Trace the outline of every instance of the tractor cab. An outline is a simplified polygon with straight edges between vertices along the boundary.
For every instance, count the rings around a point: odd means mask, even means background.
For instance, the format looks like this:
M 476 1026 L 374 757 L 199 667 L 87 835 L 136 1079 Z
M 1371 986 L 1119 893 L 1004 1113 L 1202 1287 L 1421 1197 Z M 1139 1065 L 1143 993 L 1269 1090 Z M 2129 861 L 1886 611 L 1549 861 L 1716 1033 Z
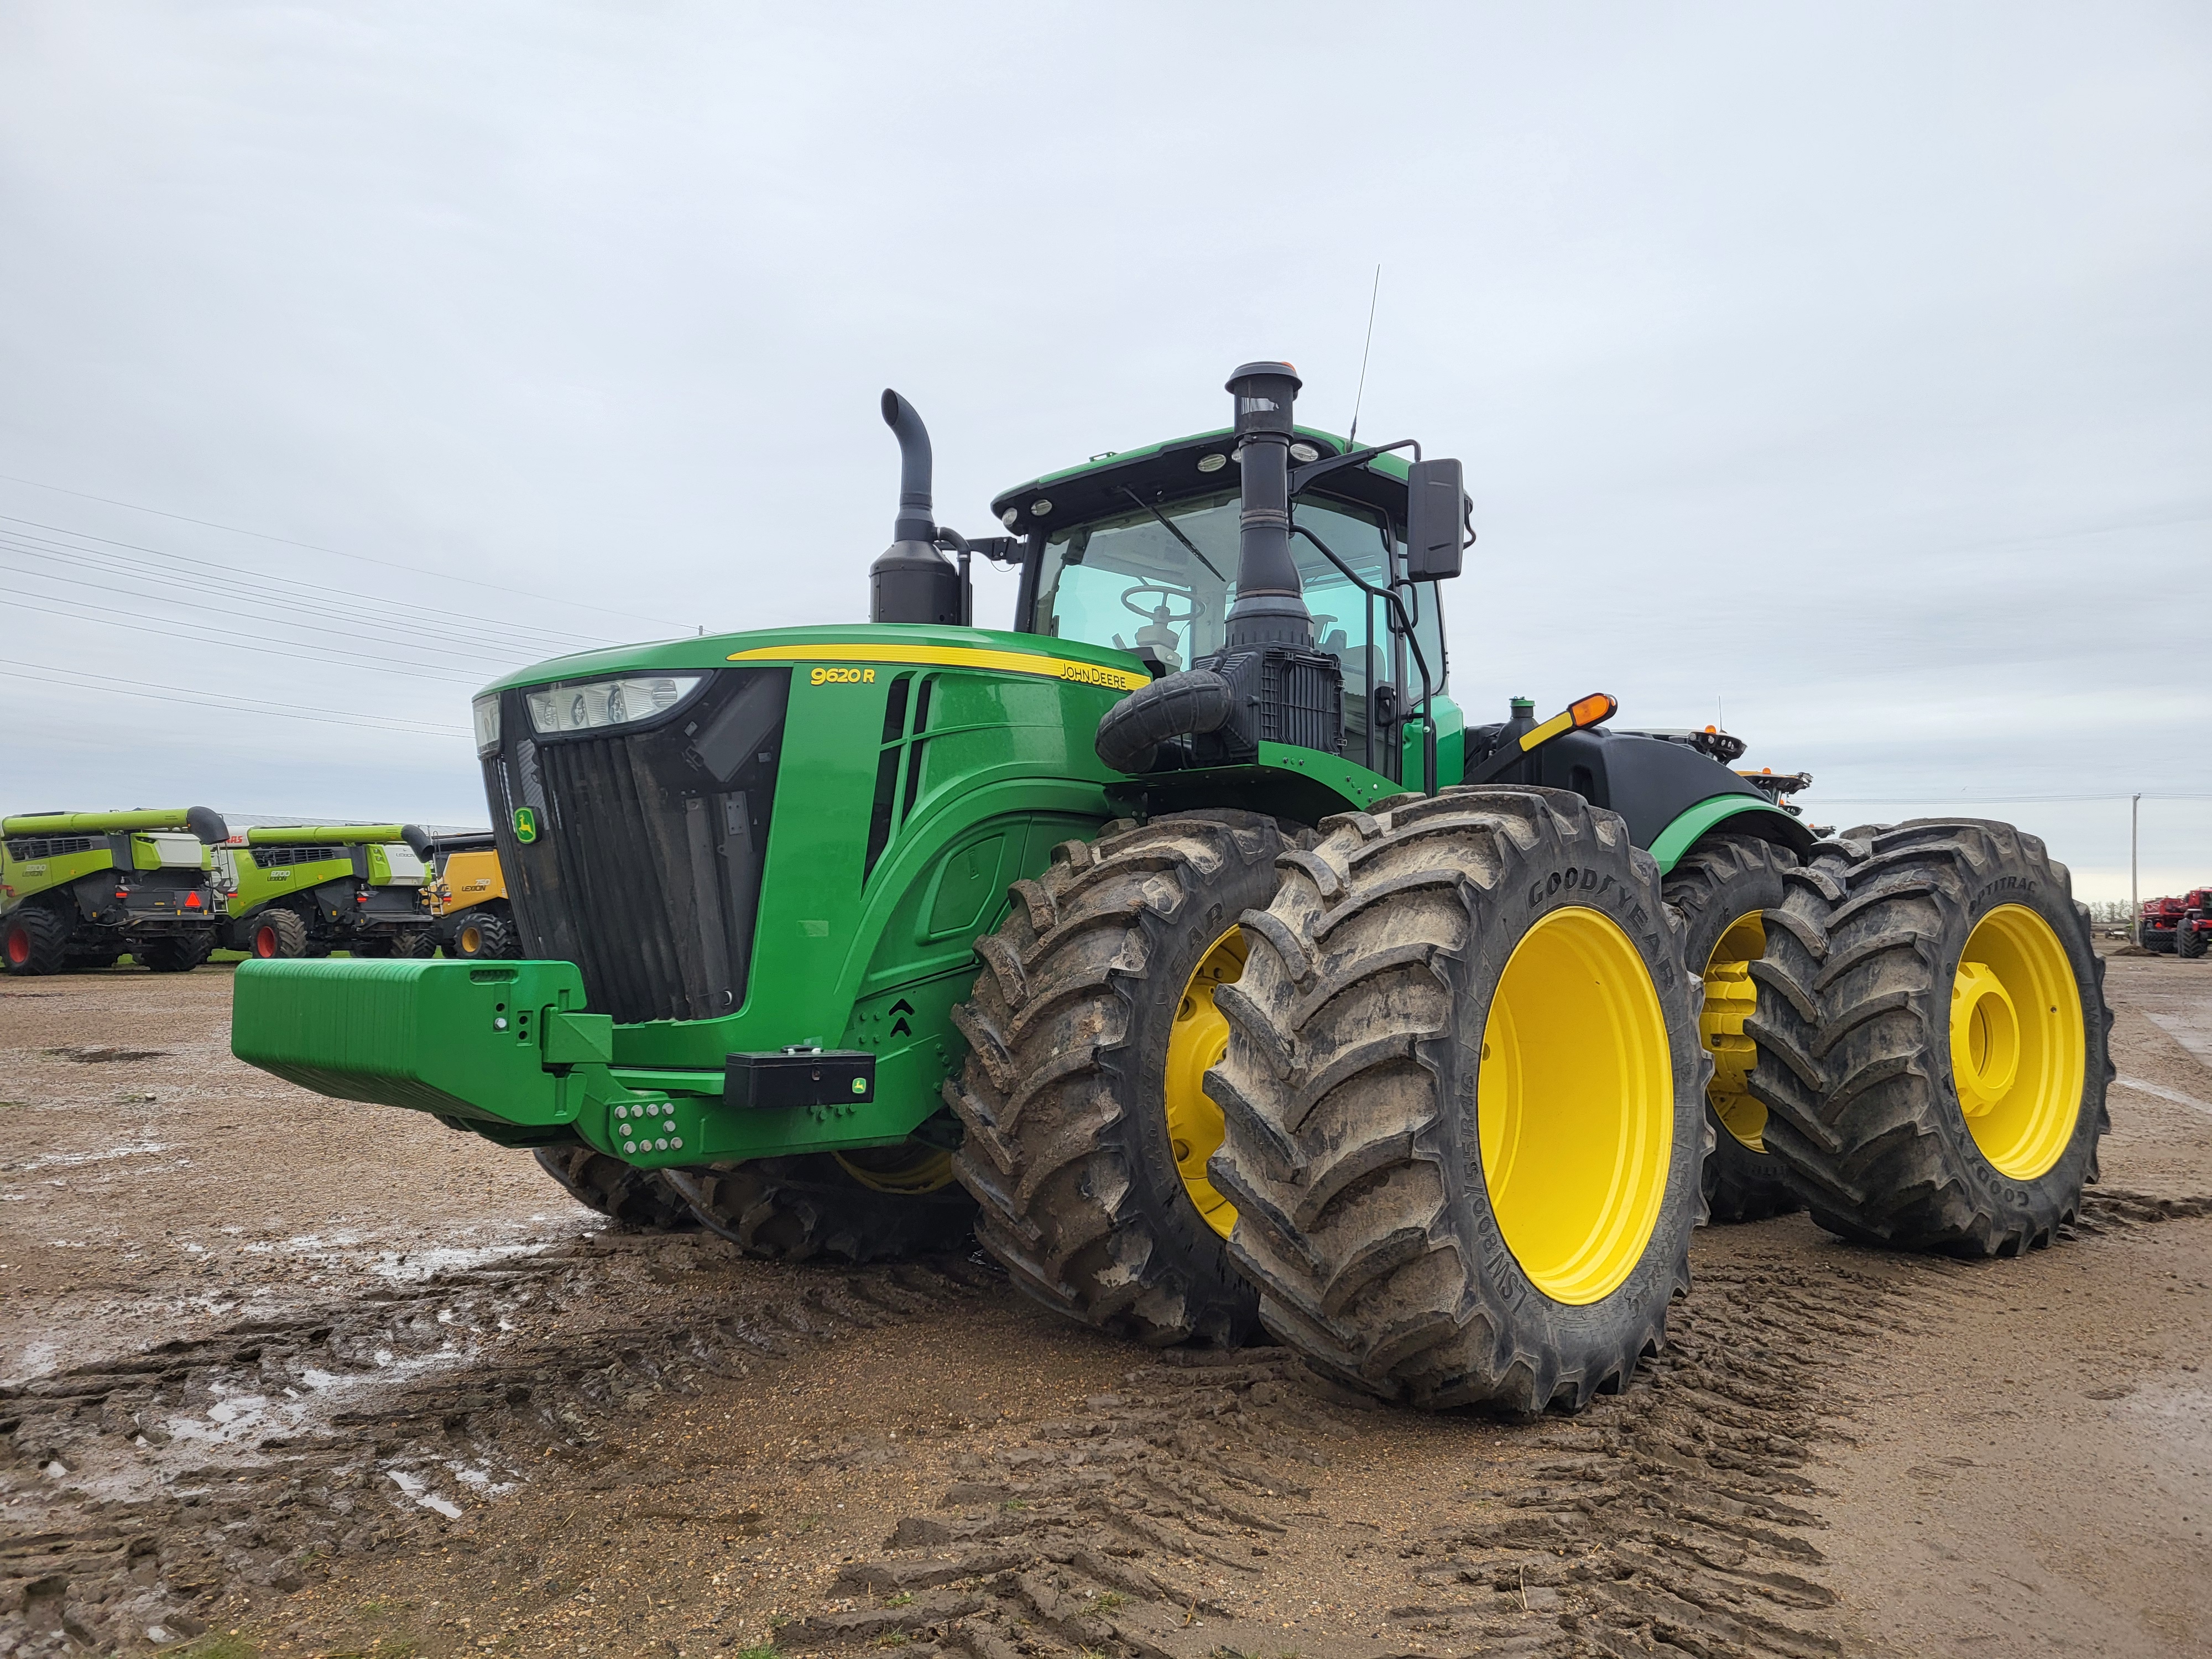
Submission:
M 1020 544 L 1023 576 L 1015 624 L 1020 631 L 1111 647 L 1136 655 L 1156 677 L 1182 672 L 1228 646 L 1228 615 L 1237 597 L 1242 479 L 1231 430 L 1222 428 L 1096 460 L 1004 491 L 993 503 L 994 514 Z M 1405 728 L 1423 712 L 1422 662 L 1429 667 L 1431 695 L 1444 690 L 1444 646 L 1437 582 L 1407 579 L 1407 465 L 1387 453 L 1334 470 L 1293 499 L 1291 551 L 1312 623 L 1313 648 L 1334 659 L 1343 672 L 1344 757 L 1390 779 L 1405 778 Z M 1289 459 L 1303 468 L 1344 455 L 1342 439 L 1300 427 Z M 1402 593 L 1418 658 L 1377 589 Z

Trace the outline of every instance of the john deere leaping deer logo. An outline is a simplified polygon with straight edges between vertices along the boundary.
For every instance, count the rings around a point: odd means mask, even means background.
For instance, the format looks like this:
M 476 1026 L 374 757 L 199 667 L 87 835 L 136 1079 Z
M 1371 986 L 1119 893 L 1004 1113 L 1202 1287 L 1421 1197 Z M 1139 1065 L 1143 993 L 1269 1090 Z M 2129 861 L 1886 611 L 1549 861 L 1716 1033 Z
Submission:
M 534 842 L 538 836 L 538 826 L 534 810 L 526 806 L 515 810 L 513 823 L 517 841 L 526 844 Z

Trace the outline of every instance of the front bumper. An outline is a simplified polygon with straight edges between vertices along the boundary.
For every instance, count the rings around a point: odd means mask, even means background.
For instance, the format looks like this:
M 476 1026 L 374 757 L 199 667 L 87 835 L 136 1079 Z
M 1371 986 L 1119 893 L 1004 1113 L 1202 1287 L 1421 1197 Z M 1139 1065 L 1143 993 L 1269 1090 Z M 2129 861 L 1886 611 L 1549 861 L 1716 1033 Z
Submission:
M 672 1167 L 896 1144 L 939 1108 L 937 1099 L 906 1089 L 865 1101 L 775 1109 L 733 1107 L 725 1100 L 725 1073 L 614 1066 L 614 1021 L 586 1010 L 580 971 L 567 961 L 249 960 L 236 972 L 231 1049 L 242 1060 L 327 1097 L 418 1109 L 507 1146 L 544 1146 L 578 1141 L 639 1167 Z

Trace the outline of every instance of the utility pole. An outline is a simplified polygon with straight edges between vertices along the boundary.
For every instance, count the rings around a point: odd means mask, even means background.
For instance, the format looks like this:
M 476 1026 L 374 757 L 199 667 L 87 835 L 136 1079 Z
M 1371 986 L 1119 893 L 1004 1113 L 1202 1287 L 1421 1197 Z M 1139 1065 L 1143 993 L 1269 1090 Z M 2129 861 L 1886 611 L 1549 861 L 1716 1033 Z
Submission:
M 2139 816 L 2142 795 L 2138 793 L 2131 797 L 2130 854 L 2130 935 L 2132 941 L 2138 948 L 2142 947 L 2142 922 L 2138 886 Z

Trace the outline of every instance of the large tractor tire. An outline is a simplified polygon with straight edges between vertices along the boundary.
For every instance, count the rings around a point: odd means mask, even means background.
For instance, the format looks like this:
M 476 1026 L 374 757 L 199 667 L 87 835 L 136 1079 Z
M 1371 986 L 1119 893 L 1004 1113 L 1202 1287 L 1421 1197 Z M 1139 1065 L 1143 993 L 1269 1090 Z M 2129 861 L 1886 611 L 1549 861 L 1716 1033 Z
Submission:
M 2008 1255 L 2045 1244 L 2076 1213 L 2084 1184 L 2094 1181 L 2112 1066 L 2106 1050 L 2111 1020 L 2087 911 L 2071 899 L 2069 875 L 2036 838 L 2005 823 L 1976 820 L 1922 820 L 1851 832 L 1836 848 L 1817 850 L 1782 908 L 1789 926 L 1769 929 L 1767 955 L 1751 969 L 1760 990 L 1749 1029 L 1759 1048 L 1751 1087 L 1769 1109 L 1765 1136 L 1820 1225 L 1855 1241 L 1979 1256 Z
M 26 902 L 0 919 L 0 968 L 11 975 L 27 976 L 52 975 L 62 970 L 67 960 L 69 942 L 74 928 L 70 919 L 41 903 Z
M 404 935 L 400 955 L 410 959 L 433 959 L 438 955 L 439 943 L 435 929 L 428 927 Z
M 1765 954 L 1766 925 L 1789 925 L 1778 914 L 1798 860 L 1789 849 L 1749 834 L 1722 832 L 1706 838 L 1680 860 L 1667 875 L 1662 896 L 1684 921 L 1684 960 L 1705 981 L 1699 1035 L 1716 1067 L 1706 1091 L 1710 1137 L 1704 1167 L 1704 1194 L 1709 1216 L 1717 1222 L 1747 1222 L 1796 1211 L 1802 1205 L 1762 1139 L 1766 1109 L 1747 1091 L 1756 1048 L 1744 1028 L 1756 1005 L 1756 986 L 1748 967 Z
M 142 965 L 155 973 L 187 973 L 205 963 L 215 946 L 213 929 L 204 929 L 187 934 L 166 936 L 132 946 L 131 953 Z
M 537 1150 L 535 1156 L 541 1167 L 579 1202 L 624 1227 L 642 1231 L 690 1230 L 698 1225 L 687 1201 L 658 1171 L 642 1170 L 586 1146 L 567 1146 Z
M 1698 1041 L 1698 980 L 1684 964 L 1681 922 L 1663 902 L 1657 867 L 1617 817 L 1561 790 L 1454 788 L 1337 817 L 1316 848 L 1285 854 L 1282 890 L 1266 913 L 1246 917 L 1249 956 L 1243 977 L 1215 995 L 1232 1031 L 1226 1056 L 1207 1079 L 1228 1120 L 1213 1180 L 1238 1211 L 1232 1243 L 1238 1266 L 1261 1286 L 1264 1324 L 1321 1374 L 1376 1395 L 1431 1409 L 1473 1404 L 1515 1414 L 1583 1408 L 1596 1393 L 1619 1391 L 1663 1341 L 1670 1301 L 1688 1291 L 1688 1246 L 1698 1214 L 1709 1063 Z
M 2205 933 L 2185 922 L 2178 926 L 2173 936 L 2173 950 L 2178 957 L 2193 960 L 2203 957 L 2207 951 L 2208 937 Z
M 251 919 L 246 930 L 246 948 L 248 955 L 257 959 L 295 959 L 307 954 L 308 935 L 305 922 L 296 912 L 281 907 L 264 909 Z
M 911 1142 L 902 1146 L 846 1153 L 775 1158 L 729 1165 L 667 1171 L 666 1181 L 689 1204 L 698 1222 L 754 1255 L 786 1261 L 823 1260 L 856 1264 L 969 1248 L 975 1206 L 955 1179 L 949 1152 Z
M 1058 848 L 1042 876 L 1017 884 L 1013 915 L 977 945 L 986 964 L 972 1000 L 954 1011 L 971 1054 L 945 1092 L 966 1129 L 956 1170 L 980 1207 L 975 1236 L 1028 1295 L 1065 1315 L 1146 1345 L 1236 1346 L 1256 1328 L 1257 1294 L 1231 1263 L 1227 1237 L 1235 1219 L 1206 1170 L 1222 1134 L 1220 1109 L 1206 1096 L 1203 1079 L 1228 1042 L 1215 995 L 1241 971 L 1246 943 L 1238 919 L 1273 902 L 1284 837 L 1274 818 L 1223 809 L 1168 816 Z
M 2154 954 L 2175 954 L 2178 951 L 2178 929 L 2154 930 L 2148 927 L 2142 930 L 2142 942 L 2143 948 Z
M 495 913 L 482 914 L 469 912 L 460 917 L 453 932 L 451 955 L 465 959 L 511 959 L 519 954 L 515 927 L 510 920 Z

